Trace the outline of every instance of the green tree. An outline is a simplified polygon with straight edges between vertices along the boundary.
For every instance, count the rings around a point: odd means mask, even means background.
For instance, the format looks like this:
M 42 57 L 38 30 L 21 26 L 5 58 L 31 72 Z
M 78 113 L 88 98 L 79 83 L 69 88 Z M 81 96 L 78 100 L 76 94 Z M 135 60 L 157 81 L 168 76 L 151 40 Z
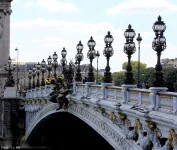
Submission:
M 115 84 L 115 86 L 121 86 L 123 83 L 124 85 L 125 73 L 124 71 L 119 71 L 121 72 L 114 72 L 112 75 L 113 81 Z
M 132 71 L 134 76 L 135 82 L 136 83 L 137 83 L 138 75 L 138 61 L 131 61 Z M 141 63 L 140 61 L 140 81 L 142 82 L 144 72 L 145 72 L 147 65 L 145 63 Z M 126 70 L 127 64 L 129 63 L 125 62 L 122 64 L 122 69 L 125 70 Z
M 175 84 L 177 80 L 177 69 L 172 67 L 168 67 L 168 68 L 163 69 L 164 79 L 165 83 L 165 87 L 169 88 L 168 89 L 168 91 L 174 92 L 175 90 L 176 84 Z
M 138 65 L 138 61 L 131 61 L 132 71 L 133 72 L 137 72 Z M 140 61 L 140 69 L 142 72 L 146 69 L 147 65 L 145 63 L 141 63 Z M 126 67 L 128 63 L 126 62 L 125 61 L 122 65 L 122 69 L 125 70 L 126 70 Z
M 146 69 L 145 69 L 141 77 L 143 77 L 141 79 L 143 80 L 141 80 L 145 85 L 147 83 L 151 86 L 153 86 L 154 77 L 155 69 L 156 68 L 150 67 Z
M 98 74 L 98 81 L 102 81 L 103 79 L 103 75 L 99 73 Z M 97 73 L 95 71 L 94 75 L 95 81 L 97 78 Z

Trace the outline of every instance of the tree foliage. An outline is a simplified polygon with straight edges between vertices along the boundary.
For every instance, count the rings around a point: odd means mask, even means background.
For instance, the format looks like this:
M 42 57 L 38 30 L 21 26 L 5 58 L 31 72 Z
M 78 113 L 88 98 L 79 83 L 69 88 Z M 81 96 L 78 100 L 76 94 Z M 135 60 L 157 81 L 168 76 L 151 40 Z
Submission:
M 165 68 L 162 70 L 164 78 L 165 86 L 166 87 L 169 89 L 167 90 L 173 92 L 176 91 L 177 93 L 177 68 L 169 67 L 167 68 Z M 155 77 L 154 72 L 155 74 L 155 68 L 152 67 L 146 68 L 147 65 L 143 63 L 140 63 L 140 83 L 145 85 L 147 83 L 151 87 L 153 86 L 153 82 Z M 112 74 L 113 82 L 114 82 L 116 86 L 120 86 L 120 85 L 124 84 L 125 75 L 125 71 L 121 71 L 119 72 L 115 72 Z M 131 61 L 133 76 L 134 74 L 135 83 L 137 83 L 137 75 L 138 61 Z M 125 70 L 126 70 L 127 62 L 124 62 L 122 65 L 122 69 Z
M 176 87 L 176 84 L 175 84 L 177 81 L 177 68 L 169 67 L 167 69 L 166 67 L 163 71 L 164 75 L 165 87 L 169 88 L 168 89 L 168 91 L 174 92 Z
M 115 86 L 120 86 L 124 84 L 125 74 L 125 72 L 123 71 L 119 72 L 114 72 L 112 75 L 113 81 L 115 84 Z
M 138 66 L 138 61 L 131 61 L 132 71 L 133 72 L 137 72 Z M 140 61 L 140 69 L 142 73 L 146 68 L 148 66 L 144 63 L 141 63 Z M 125 61 L 122 65 L 122 69 L 125 70 L 126 70 L 126 67 L 128 63 L 126 62 Z
M 99 73 L 98 74 L 98 81 L 102 81 L 103 79 L 103 75 Z M 97 78 L 97 73 L 95 71 L 94 77 L 96 81 Z
M 138 77 L 138 61 L 131 61 L 132 70 L 135 81 L 135 83 L 137 83 Z M 140 81 L 144 80 L 143 79 L 143 76 L 147 66 L 145 63 L 141 63 L 140 61 Z M 126 70 L 127 64 L 129 63 L 125 62 L 122 64 L 122 69 L 125 70 Z
M 151 86 L 153 86 L 154 77 L 155 69 L 156 68 L 150 67 L 146 69 L 145 69 L 141 77 L 142 80 L 141 81 L 146 84 L 147 83 Z

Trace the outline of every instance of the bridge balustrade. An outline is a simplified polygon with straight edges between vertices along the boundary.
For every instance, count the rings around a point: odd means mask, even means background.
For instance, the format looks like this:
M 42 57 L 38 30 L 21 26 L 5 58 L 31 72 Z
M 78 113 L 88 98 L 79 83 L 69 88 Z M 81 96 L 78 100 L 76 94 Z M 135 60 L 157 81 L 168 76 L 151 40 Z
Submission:
M 146 131 L 149 137 L 154 145 L 154 149 L 162 148 L 163 145 L 158 146 L 155 136 L 157 136 L 155 132 L 157 130 L 160 134 L 161 139 L 166 138 L 170 132 L 171 128 L 177 131 L 177 118 L 176 114 L 177 110 L 177 93 L 172 92 L 158 91 L 151 89 L 142 89 L 131 87 L 118 86 L 108 85 L 99 85 L 87 83 L 85 84 L 79 83 L 75 83 L 73 87 L 73 94 L 68 95 L 69 105 L 70 106 L 68 110 L 61 110 L 63 111 L 67 111 L 83 119 L 87 118 L 86 122 L 90 125 L 92 125 L 101 132 L 101 134 L 104 134 L 109 137 L 106 132 L 102 133 L 104 131 L 100 128 L 100 129 L 93 124 L 97 123 L 99 125 L 102 124 L 100 118 L 107 121 L 103 123 L 108 127 L 110 120 L 114 123 L 110 126 L 116 130 L 117 130 L 117 127 L 122 130 L 117 138 L 121 135 L 126 139 L 132 139 L 132 135 L 135 131 L 136 123 L 141 124 L 142 131 Z M 28 91 L 28 94 L 26 94 L 25 104 L 26 118 L 26 134 L 28 138 L 28 136 L 41 118 L 44 118 L 48 114 L 56 111 L 58 104 L 54 104 L 49 101 L 50 95 L 48 94 L 52 91 L 50 87 L 41 89 L 37 90 L 40 94 L 36 95 L 35 90 Z M 94 118 L 98 117 L 96 122 L 94 122 Z M 138 149 L 133 142 L 132 145 Z M 111 135 L 115 132 L 111 131 Z M 128 127 L 133 127 L 132 130 Z M 150 125 L 154 127 L 151 129 Z M 99 115 L 102 114 L 101 118 Z M 177 136 L 175 132 L 173 133 Z M 115 148 L 117 147 L 113 144 Z M 100 124 L 98 122 L 100 120 Z
M 155 93 L 155 97 L 153 96 L 154 92 L 153 92 L 149 89 L 130 88 L 126 89 L 126 98 L 124 98 L 123 89 L 121 86 L 108 86 L 106 87 L 105 88 L 105 97 L 107 101 L 112 101 L 120 103 L 123 103 L 123 100 L 126 99 L 126 104 L 132 106 L 138 106 L 145 109 L 150 110 L 160 111 L 165 113 L 176 114 L 177 110 L 177 93 L 173 92 L 159 92 Z M 86 87 L 86 84 L 78 84 L 76 85 L 78 90 L 75 95 L 77 97 L 84 98 L 82 97 L 90 98 L 103 99 L 103 87 L 100 85 L 91 85 L 88 87 Z M 86 92 L 90 91 L 89 92 L 89 93 Z

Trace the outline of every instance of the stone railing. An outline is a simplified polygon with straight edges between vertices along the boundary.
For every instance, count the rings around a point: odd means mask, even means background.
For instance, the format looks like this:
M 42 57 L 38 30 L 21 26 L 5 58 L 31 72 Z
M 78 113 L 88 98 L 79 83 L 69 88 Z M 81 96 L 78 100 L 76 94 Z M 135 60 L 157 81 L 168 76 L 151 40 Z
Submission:
M 175 138 L 177 139 L 177 135 L 175 131 L 177 128 L 177 93 L 171 92 L 166 92 L 167 88 L 158 88 L 153 87 L 149 89 L 139 89 L 132 85 L 115 86 L 111 83 L 108 84 L 104 83 L 101 85 L 97 85 L 91 82 L 87 82 L 86 84 L 78 83 L 74 83 L 73 88 L 73 94 L 67 96 L 69 101 L 70 101 L 70 105 L 80 105 L 84 107 L 90 107 L 101 113 L 103 116 L 108 118 L 122 130 L 123 130 L 126 135 L 127 139 L 134 139 L 135 134 L 139 138 L 138 141 L 142 148 L 143 148 L 141 137 L 145 141 L 148 135 L 149 139 L 153 144 L 153 148 L 156 150 L 168 147 L 169 143 L 173 148 L 177 147 L 177 142 Z M 44 113 L 38 113 L 44 110 L 47 115 L 48 109 L 41 109 L 49 107 L 46 105 L 52 105 L 49 101 L 49 94 L 52 90 L 49 86 L 47 87 L 43 87 L 39 89 L 34 89 L 27 92 L 25 102 L 25 106 L 27 121 L 27 125 L 26 130 L 28 133 L 31 128 L 35 126 L 36 121 L 34 115 L 36 116 Z M 165 139 L 166 143 L 164 144 L 158 144 Z M 56 109 L 58 105 L 56 103 L 55 107 L 49 108 Z M 40 103 L 45 100 L 45 104 Z M 175 144 L 171 141 L 175 141 L 176 144 Z M 170 135 L 171 139 L 167 136 Z M 32 121 L 34 124 L 31 124 Z
M 139 143 L 141 148 L 144 149 L 148 146 L 156 150 L 168 149 L 170 147 L 174 150 L 176 150 L 177 146 L 177 93 L 171 92 L 166 92 L 167 89 L 162 87 L 153 87 L 149 89 L 139 89 L 134 86 L 130 85 L 124 85 L 119 87 L 111 85 L 104 85 L 84 84 L 79 84 L 75 84 L 74 90 L 75 88 L 78 91 L 74 91 L 74 95 L 68 98 L 72 101 L 85 105 L 86 107 L 93 106 L 104 116 L 108 116 L 118 127 L 125 131 L 127 139 L 132 139 Z M 134 138 L 138 136 L 138 140 Z M 146 145 L 144 144 L 150 142 Z M 150 143 L 152 142 L 153 146 Z
M 118 103 L 123 104 L 123 103 L 128 105 L 138 107 L 149 110 L 153 110 L 176 115 L 177 111 L 177 93 L 172 92 L 154 91 L 154 89 L 143 89 L 127 87 L 126 88 L 119 86 L 104 86 L 98 85 L 76 84 L 75 90 L 74 92 L 76 97 L 81 98 L 89 98 L 102 100 L 113 101 Z

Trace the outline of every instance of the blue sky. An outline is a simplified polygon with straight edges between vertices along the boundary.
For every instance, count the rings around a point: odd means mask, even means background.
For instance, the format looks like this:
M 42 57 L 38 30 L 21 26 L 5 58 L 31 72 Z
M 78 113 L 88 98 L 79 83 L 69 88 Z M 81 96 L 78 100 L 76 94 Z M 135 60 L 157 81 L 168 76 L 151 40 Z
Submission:
M 164 34 L 167 41 L 167 49 L 162 54 L 162 58 L 173 58 L 177 57 L 177 46 L 176 42 L 177 38 L 177 30 L 176 26 L 177 22 L 177 0 L 13 0 L 11 8 L 12 8 L 11 21 L 11 48 L 10 52 L 12 58 L 16 58 L 15 48 L 19 48 L 19 57 L 20 61 L 30 61 L 41 62 L 43 58 L 46 60 L 48 56 L 53 54 L 55 50 L 59 56 L 59 61 L 61 58 L 60 52 L 64 46 L 68 52 L 67 57 L 68 60 L 72 59 L 74 60 L 76 52 L 77 52 L 76 47 L 80 39 L 84 46 L 83 52 L 85 57 L 81 64 L 86 64 L 90 62 L 86 56 L 88 49 L 87 42 L 92 35 L 96 43 L 95 50 L 99 50 L 101 55 L 99 59 L 99 68 L 105 68 L 106 64 L 106 59 L 103 55 L 104 43 L 104 37 L 109 30 L 114 38 L 113 44 L 114 54 L 110 59 L 111 71 L 113 72 L 121 70 L 121 66 L 123 62 L 127 61 L 127 57 L 123 51 L 123 47 L 125 40 L 123 34 L 130 23 L 138 36 L 139 32 L 143 39 L 141 46 L 141 61 L 151 67 L 156 65 L 156 53 L 151 47 L 152 41 L 155 35 L 152 29 L 152 25 L 157 19 L 158 15 L 161 15 L 162 19 L 166 24 L 167 28 Z M 137 60 L 138 50 L 132 56 L 132 60 Z M 93 63 L 96 68 L 96 58 Z M 137 44 L 136 39 L 137 35 L 134 40 Z M 137 49 L 138 49 L 138 45 L 136 45 Z

